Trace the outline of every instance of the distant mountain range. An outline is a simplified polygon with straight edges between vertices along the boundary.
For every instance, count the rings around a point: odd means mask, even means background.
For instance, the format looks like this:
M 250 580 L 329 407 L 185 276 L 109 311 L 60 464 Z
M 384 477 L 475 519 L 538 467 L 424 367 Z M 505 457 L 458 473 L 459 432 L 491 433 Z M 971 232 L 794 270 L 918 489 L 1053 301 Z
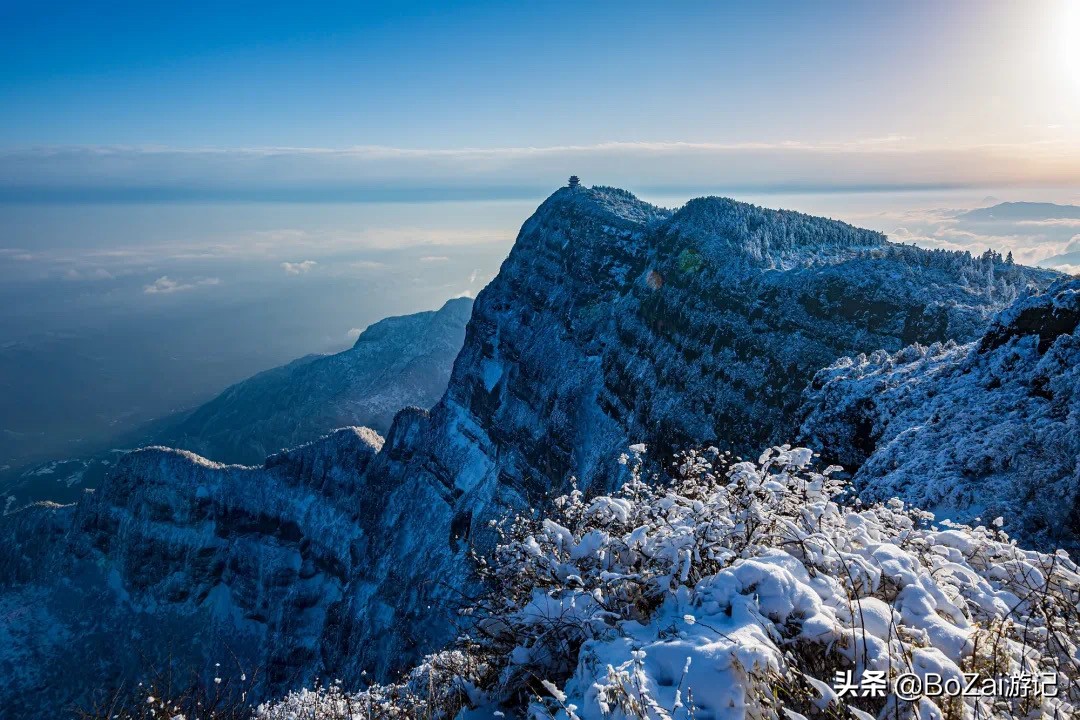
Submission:
M 265 457 L 279 450 L 311 442 L 337 428 L 362 425 L 386 433 L 396 412 L 408 406 L 430 408 L 439 400 L 448 383 L 453 362 L 462 345 L 472 306 L 470 297 L 449 300 L 440 310 L 383 319 L 362 332 L 352 348 L 333 355 L 310 355 L 235 384 L 215 398 L 192 411 L 169 417 L 118 440 L 122 446 L 164 445 L 191 451 L 224 464 L 262 464 Z M 66 458 L 7 473 L 0 494 L 14 497 L 13 505 L 37 500 L 70 501 L 81 495 L 83 487 L 95 487 L 124 450 L 117 450 L 83 458 Z
M 155 433 L 154 443 L 189 450 L 223 463 L 258 464 L 269 454 L 315 440 L 335 428 L 359 425 L 386 434 L 397 411 L 410 406 L 429 408 L 437 402 L 447 386 L 453 362 L 461 348 L 472 307 L 472 298 L 451 299 L 440 310 L 384 319 L 368 327 L 349 350 L 333 355 L 305 357 L 238 383 L 175 423 Z
M 990 221 L 994 222 L 1066 219 L 1080 219 L 1080 206 L 1040 202 L 1005 202 L 986 207 L 978 208 L 965 212 L 958 216 L 961 219 L 971 221 Z
M 542 510 L 575 486 L 587 493 L 610 491 L 629 477 L 617 458 L 632 444 L 644 444 L 657 463 L 688 445 L 711 445 L 745 455 L 797 436 L 805 391 L 819 371 L 845 356 L 985 338 L 993 317 L 1012 302 L 1026 302 L 1061 276 L 983 256 L 894 245 L 882 235 L 840 222 L 718 198 L 695 199 L 677 211 L 657 208 L 619 189 L 577 187 L 558 190 L 527 220 L 497 278 L 479 294 L 445 393 L 431 408 L 399 411 L 383 438 L 371 430 L 346 429 L 266 460 L 261 468 L 224 466 L 176 449 L 152 448 L 122 456 L 100 487 L 70 507 L 35 506 L 2 518 L 0 542 L 16 551 L 0 558 L 0 676 L 11 678 L 0 690 L 0 703 L 19 716 L 80 701 L 123 680 L 134 683 L 148 664 L 166 664 L 212 681 L 216 661 L 262 668 L 255 694 L 269 696 L 331 676 L 359 686 L 363 671 L 384 679 L 457 633 L 454 610 L 478 587 L 469 550 L 490 551 L 498 536 L 494 525 L 514 511 Z M 282 372 L 305 388 L 325 389 L 307 362 Z M 276 406 L 224 398 L 218 406 L 271 411 Z M 254 452 L 260 440 L 230 447 L 230 452 Z M 205 433 L 210 417 L 189 426 Z M 271 436 L 282 427 L 275 421 L 264 424 Z
M 1055 253 L 1039 260 L 1040 266 L 1075 274 L 1080 270 L 1080 206 L 1037 202 L 1008 202 L 971 210 L 956 215 L 950 219 L 957 230 L 977 236 L 984 236 L 988 244 L 994 244 L 998 241 L 1006 242 L 1006 238 L 1022 238 L 1028 249 L 1044 253 L 1048 251 Z

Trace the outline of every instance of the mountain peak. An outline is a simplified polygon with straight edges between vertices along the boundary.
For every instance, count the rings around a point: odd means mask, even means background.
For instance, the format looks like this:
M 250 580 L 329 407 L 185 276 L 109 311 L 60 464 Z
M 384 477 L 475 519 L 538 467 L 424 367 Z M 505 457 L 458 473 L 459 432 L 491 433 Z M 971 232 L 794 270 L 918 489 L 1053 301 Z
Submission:
M 463 310 L 471 310 L 473 299 L 467 296 L 460 296 L 462 297 L 451 298 L 444 303 L 437 312 L 459 312 Z
M 1080 218 L 1080 206 L 1074 205 L 1064 205 L 1053 203 L 1020 201 L 1022 202 L 1003 202 L 987 207 L 977 208 L 961 214 L 960 218 L 973 221 L 1017 221 L 1030 220 L 1073 219 Z
M 641 200 L 627 190 L 606 186 L 596 186 L 588 187 L 579 186 L 559 188 L 541 206 L 538 213 L 555 208 L 572 209 L 588 215 L 602 217 L 606 216 L 615 219 L 643 225 L 658 219 L 662 219 L 671 216 L 671 211 Z
M 408 315 L 392 316 L 380 320 L 370 325 L 359 335 L 353 347 L 358 348 L 373 342 L 383 342 L 396 333 L 403 333 L 408 336 L 415 334 L 417 327 L 446 319 L 467 321 L 470 314 L 473 300 L 467 297 L 450 299 L 439 310 L 429 310 Z

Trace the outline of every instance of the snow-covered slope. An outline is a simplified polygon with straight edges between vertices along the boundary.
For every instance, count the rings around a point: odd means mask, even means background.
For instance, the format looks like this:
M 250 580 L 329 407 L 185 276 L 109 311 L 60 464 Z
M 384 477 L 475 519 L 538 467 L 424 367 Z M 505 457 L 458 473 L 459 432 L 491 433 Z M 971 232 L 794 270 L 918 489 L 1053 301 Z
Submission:
M 52 652 L 36 651 L 37 637 L 13 644 L 6 661 L 17 681 L 0 688 L 0 703 L 47 697 L 40 683 L 61 647 L 111 635 L 125 638 L 130 648 L 178 663 L 200 661 L 220 647 L 239 648 L 238 659 L 270 668 L 260 691 L 278 692 L 316 675 L 357 681 L 362 667 L 383 677 L 425 652 L 437 650 L 454 632 L 452 607 L 476 587 L 467 557 L 470 547 L 491 548 L 498 536 L 489 524 L 522 509 L 545 506 L 575 482 L 588 491 L 609 491 L 627 477 L 611 459 L 632 443 L 646 442 L 659 459 L 682 445 L 711 443 L 745 452 L 784 438 L 795 430 L 794 411 L 813 373 L 843 354 L 981 335 L 990 316 L 1029 284 L 1047 285 L 1054 274 L 955 253 L 933 252 L 888 243 L 882 235 L 837 222 L 710 197 L 693 201 L 675 213 L 652 206 L 619 189 L 564 189 L 555 192 L 525 224 L 497 278 L 479 295 L 445 395 L 430 411 L 410 409 L 398 413 L 379 452 L 334 449 L 343 439 L 335 434 L 317 462 L 302 451 L 294 462 L 269 461 L 264 470 L 217 466 L 190 454 L 153 449 L 121 460 L 100 489 L 72 508 L 32 508 L 0 520 L 0 530 L 20 552 L 0 563 L 3 604 L 53 615 L 58 630 Z M 72 695 L 132 671 L 122 652 L 66 675 Z M 0 613 L 0 633 L 19 634 L 19 613 Z
M 713 198 L 692 201 L 674 214 L 651 206 L 618 189 L 596 188 L 556 191 L 525 224 L 498 277 L 480 294 L 445 397 L 429 413 L 398 416 L 368 482 L 383 489 L 385 511 L 368 531 L 384 540 L 383 550 L 370 555 L 364 579 L 373 589 L 367 616 L 388 620 L 374 625 L 365 661 L 382 672 L 413 649 L 405 638 L 427 638 L 438 648 L 439 627 L 450 627 L 444 609 L 468 582 L 464 554 L 469 543 L 490 543 L 488 524 L 517 509 L 542 505 L 570 488 L 572 477 L 588 491 L 608 491 L 624 479 L 610 460 L 631 443 L 644 442 L 661 458 L 680 447 L 707 441 L 740 451 L 753 450 L 793 434 L 802 390 L 816 371 L 848 352 L 881 348 L 896 350 L 911 342 L 977 338 L 991 315 L 1029 283 L 1047 284 L 1054 273 L 887 243 L 883 236 L 838 222 Z M 425 532 L 417 532 L 411 518 L 425 517 Z M 412 588 L 416 596 L 402 597 L 401 586 Z
M 489 588 L 463 610 L 477 629 L 413 669 L 402 681 L 357 691 L 340 685 L 300 691 L 259 708 L 259 720 L 371 720 L 430 717 L 475 720 L 503 717 L 568 720 L 699 720 L 879 718 L 1052 719 L 1073 717 L 1080 695 L 1080 627 L 1077 623 L 1080 571 L 1067 556 L 1021 550 L 993 526 L 932 525 L 927 514 L 894 501 L 881 505 L 850 506 L 832 468 L 814 469 L 810 450 L 781 447 L 768 451 L 756 462 L 733 462 L 711 450 L 681 456 L 668 482 L 630 483 L 615 495 L 586 499 L 578 492 L 557 500 L 550 516 L 523 515 L 507 526 L 494 553 L 479 562 Z M 934 682 L 952 690 L 935 694 Z
M 89 706 L 95 690 L 104 693 L 136 685 L 172 660 L 177 684 L 197 674 L 208 684 L 222 665 L 232 671 L 260 672 L 254 690 L 309 682 L 327 664 L 347 671 L 349 628 L 359 619 L 342 613 L 342 600 L 357 574 L 356 562 L 367 539 L 356 518 L 370 509 L 372 499 L 358 481 L 382 445 L 381 437 L 364 428 L 345 428 L 311 444 L 268 458 L 263 468 L 220 465 L 184 451 L 153 447 L 126 454 L 104 484 L 75 506 L 42 505 L 9 515 L 0 526 L 0 588 L 0 704 L 6 717 L 46 717 L 72 705 Z
M 807 442 L 827 449 L 832 459 L 859 472 L 854 477 L 861 496 L 870 500 L 899 496 L 933 511 L 967 521 L 980 516 L 987 522 L 1000 516 L 1011 534 L 1046 547 L 1080 547 L 1080 280 L 1061 280 L 1043 293 L 1023 297 L 1000 314 L 980 340 L 962 345 L 951 343 L 909 347 L 894 354 L 883 352 L 842 359 L 817 374 L 809 391 L 803 433 Z
M 453 361 L 461 348 L 472 305 L 470 297 L 450 300 L 440 310 L 387 318 L 368 327 L 349 350 L 333 355 L 306 357 L 279 368 L 266 371 L 233 386 L 180 421 L 154 435 L 155 443 L 186 449 L 221 462 L 256 464 L 275 451 L 309 442 L 337 427 L 365 426 L 385 435 L 395 414 L 404 407 L 430 408 L 439 400 L 447 386 Z

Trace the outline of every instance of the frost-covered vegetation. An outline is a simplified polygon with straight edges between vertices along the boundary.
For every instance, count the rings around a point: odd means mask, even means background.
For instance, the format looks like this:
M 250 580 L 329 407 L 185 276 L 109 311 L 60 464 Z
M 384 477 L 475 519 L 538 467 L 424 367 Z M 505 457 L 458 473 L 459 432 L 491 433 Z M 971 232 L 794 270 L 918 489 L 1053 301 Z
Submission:
M 854 470 L 858 494 L 865 499 L 901 498 L 958 520 L 1004 516 L 1007 530 L 1027 545 L 1076 550 L 1080 539 L 1080 279 L 1061 279 L 1043 293 L 1026 295 L 998 314 L 981 339 L 961 346 L 951 342 L 911 346 L 893 354 L 882 351 L 840 360 L 818 373 L 808 390 L 803 434 L 807 442 L 828 450 L 836 461 Z
M 811 451 L 783 446 L 764 453 L 757 463 L 740 461 L 713 449 L 681 455 L 666 481 L 643 482 L 639 472 L 618 494 L 587 499 L 578 491 L 557 500 L 553 514 L 526 513 L 499 525 L 500 543 L 491 553 L 474 558 L 488 590 L 462 603 L 466 631 L 452 648 L 430 657 L 398 683 L 349 692 L 339 686 L 297 692 L 257 710 L 260 720 L 525 717 L 563 720 L 721 718 L 1067 718 L 1078 701 L 1080 573 L 1066 553 L 1043 554 L 1018 548 L 995 526 L 934 525 L 932 516 L 896 501 L 866 507 L 851 499 L 833 467 L 816 470 Z M 902 700 L 892 691 L 891 680 L 904 673 L 960 678 L 967 672 L 986 678 L 1052 673 L 1057 686 L 1025 697 L 988 696 Z M 880 697 L 842 697 L 833 687 L 837 671 L 857 678 L 876 671 L 891 685 Z

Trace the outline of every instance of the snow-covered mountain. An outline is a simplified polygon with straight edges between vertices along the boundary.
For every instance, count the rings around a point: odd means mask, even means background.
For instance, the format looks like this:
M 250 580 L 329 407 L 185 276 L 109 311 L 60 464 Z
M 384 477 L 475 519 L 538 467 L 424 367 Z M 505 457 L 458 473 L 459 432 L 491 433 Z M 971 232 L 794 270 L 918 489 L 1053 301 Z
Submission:
M 356 562 L 371 539 L 364 535 L 357 517 L 369 511 L 372 499 L 358 481 L 383 443 L 370 429 L 346 428 L 306 446 L 268 458 L 263 467 L 224 466 L 184 451 L 161 448 L 142 449 L 123 456 L 104 484 L 73 506 L 39 505 L 5 516 L 0 528 L 0 626 L 0 704 L 7 717 L 51 717 L 74 704 L 85 707 L 121 686 L 133 687 L 174 659 L 172 676 L 180 684 L 197 675 L 208 684 L 221 670 L 259 672 L 258 688 L 310 682 L 320 668 L 332 666 L 349 672 L 348 629 L 362 619 L 343 613 L 342 599 L 355 590 Z
M 471 298 L 456 298 L 446 303 L 440 310 L 382 319 L 362 332 L 352 348 L 333 355 L 304 357 L 284 366 L 261 373 L 231 387 L 178 422 L 154 435 L 154 443 L 185 449 L 224 463 L 258 464 L 271 453 L 313 441 L 336 427 L 365 426 L 385 435 L 396 413 L 405 407 L 431 408 L 446 390 L 454 358 L 461 349 L 472 306 Z
M 572 477 L 584 491 L 607 491 L 622 480 L 611 460 L 632 443 L 643 442 L 660 458 L 685 445 L 708 441 L 739 451 L 755 451 L 795 434 L 802 390 L 814 373 L 851 348 L 900 348 L 909 343 L 978 337 L 992 314 L 1030 283 L 1045 284 L 1057 275 L 962 253 L 935 252 L 888 243 L 882 235 L 834 221 L 713 198 L 694 200 L 674 214 L 649 205 L 622 190 L 596 188 L 556 191 L 525 224 L 498 277 L 478 296 L 463 348 L 444 399 L 429 412 L 399 415 L 368 481 L 384 489 L 385 512 L 369 530 L 393 550 L 371 554 L 364 576 L 374 587 L 363 616 L 383 618 L 386 608 L 397 608 L 360 651 L 380 670 L 410 651 L 405 637 L 430 637 L 442 623 L 432 620 L 466 582 L 465 550 L 469 542 L 484 544 L 489 523 L 518 508 L 535 506 L 570 489 Z M 417 534 L 407 518 L 427 517 L 426 532 Z M 416 598 L 401 598 L 402 584 L 415 589 Z
M 933 511 L 963 521 L 1002 519 L 1005 529 L 1025 542 L 1047 547 L 1080 548 L 1080 279 L 1062 279 L 1044 293 L 1023 297 L 999 314 L 979 340 L 960 345 L 953 343 L 911 346 L 892 354 L 884 351 L 842 359 L 817 374 L 807 394 L 806 418 L 802 431 L 806 442 L 827 449 L 828 457 L 853 470 L 860 497 L 870 500 L 898 496 Z
M 438 310 L 386 318 L 363 330 L 352 348 L 336 354 L 306 356 L 283 366 L 265 371 L 232 386 L 197 409 L 161 420 L 115 441 L 121 448 L 160 445 L 187 450 L 222 463 L 261 464 L 269 454 L 313 441 L 337 428 L 361 425 L 385 434 L 395 414 L 404 407 L 431 408 L 445 392 L 454 360 L 462 346 L 472 306 L 471 298 L 456 298 Z M 40 500 L 67 502 L 77 499 L 85 487 L 96 487 L 124 451 L 116 449 L 86 457 L 67 458 L 0 473 L 0 507 L 6 495 L 13 507 Z
M 676 212 L 654 207 L 619 189 L 565 188 L 554 193 L 525 224 L 498 276 L 478 297 L 446 393 L 430 412 L 411 408 L 398 414 L 383 441 L 370 433 L 350 429 L 267 461 L 263 469 L 218 465 L 188 453 L 152 448 L 123 457 L 101 488 L 72 507 L 35 507 L 2 519 L 4 543 L 21 550 L 0 561 L 0 635 L 9 640 L 0 673 L 13 680 L 0 690 L 0 702 L 10 707 L 42 707 L 133 676 L 149 657 L 209 673 L 225 654 L 244 665 L 265 668 L 259 692 L 278 692 L 324 676 L 357 680 L 365 668 L 382 677 L 442 644 L 453 632 L 452 609 L 476 583 L 467 557 L 470 547 L 489 548 L 497 537 L 491 525 L 514 511 L 543 506 L 576 484 L 587 491 L 609 491 L 626 479 L 625 468 L 611 461 L 632 443 L 645 443 L 657 459 L 684 445 L 709 443 L 739 451 L 757 450 L 793 435 L 803 390 L 816 371 L 842 355 L 981 336 L 990 317 L 1031 285 L 1046 286 L 1055 274 L 961 253 L 934 252 L 888 243 L 884 236 L 838 222 L 716 198 L 695 199 Z M 128 643 L 123 653 L 93 652 L 118 635 Z M 52 629 L 48 634 L 26 632 L 26 618 Z M 74 657 L 99 657 L 96 664 L 72 667 Z

